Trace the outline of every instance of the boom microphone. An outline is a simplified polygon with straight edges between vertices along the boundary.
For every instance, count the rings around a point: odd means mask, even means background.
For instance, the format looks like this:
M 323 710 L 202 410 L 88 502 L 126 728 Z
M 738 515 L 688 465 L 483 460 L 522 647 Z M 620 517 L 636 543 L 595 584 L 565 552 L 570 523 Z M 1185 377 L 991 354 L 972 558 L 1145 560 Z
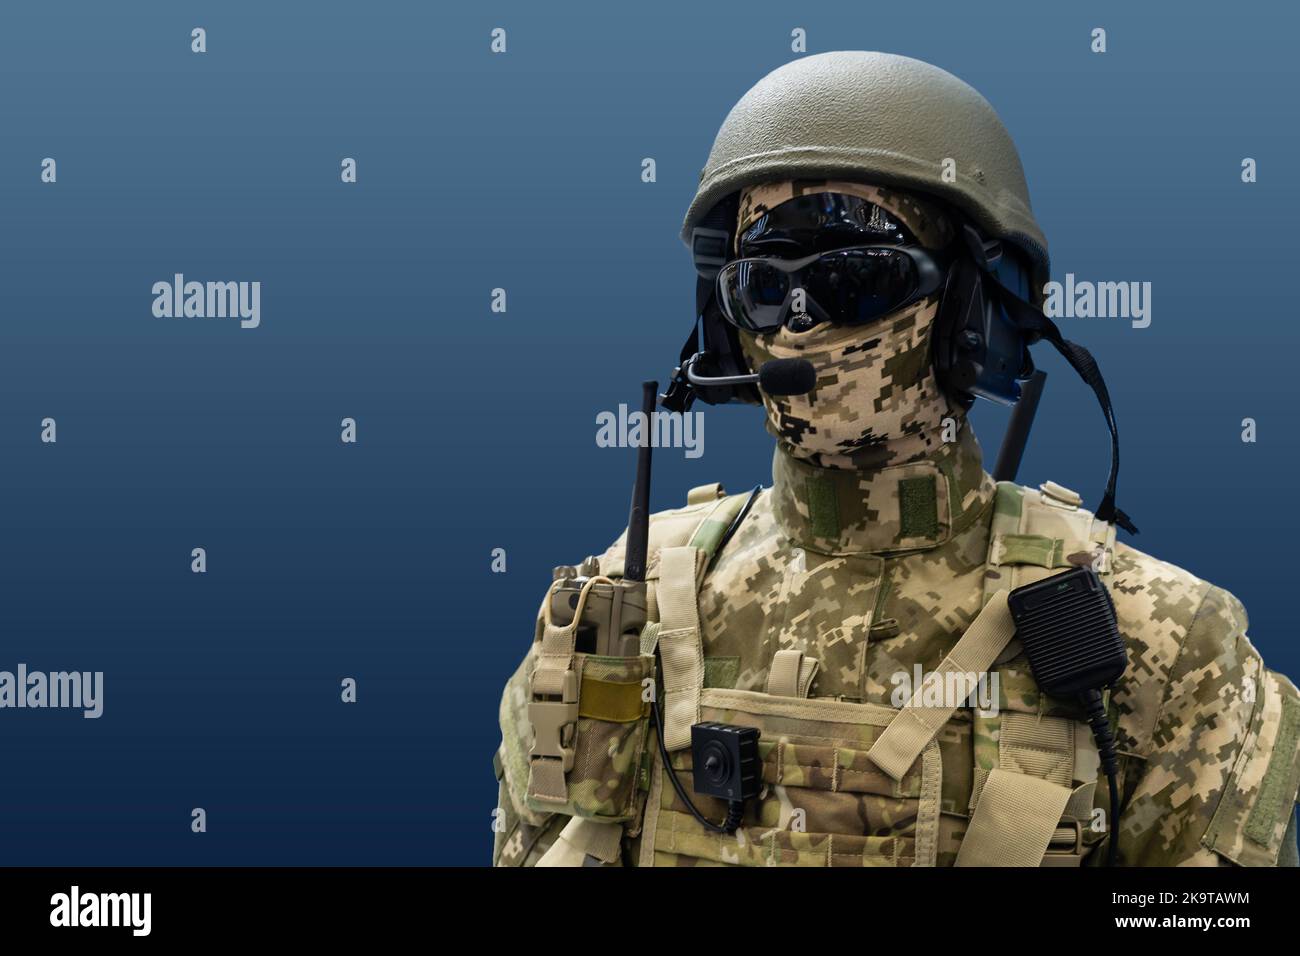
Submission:
M 746 384 L 753 384 L 768 394 L 781 396 L 805 394 L 813 389 L 816 383 L 816 371 L 808 360 L 797 358 L 774 359 L 764 363 L 756 374 L 725 376 L 706 376 L 695 371 L 694 366 L 700 356 L 696 355 L 685 366 L 686 377 L 691 384 L 699 386 L 730 386 Z
M 816 383 L 816 374 L 813 365 L 807 360 L 798 358 L 771 359 L 760 367 L 757 377 L 757 385 L 763 391 L 771 395 L 778 396 L 802 395 L 812 391 Z

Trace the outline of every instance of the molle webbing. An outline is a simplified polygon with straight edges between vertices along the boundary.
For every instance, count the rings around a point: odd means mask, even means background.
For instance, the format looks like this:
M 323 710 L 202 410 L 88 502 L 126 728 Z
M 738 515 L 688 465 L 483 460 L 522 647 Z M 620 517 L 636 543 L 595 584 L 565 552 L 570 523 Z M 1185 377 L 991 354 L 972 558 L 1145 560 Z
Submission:
M 692 508 L 714 502 L 699 519 L 699 511 L 672 512 L 652 524 L 652 539 L 659 545 L 658 564 L 647 583 L 647 614 L 660 620 L 647 625 L 643 635 L 643 653 L 653 653 L 657 641 L 663 653 L 667 727 L 677 748 L 689 741 L 689 727 L 694 721 L 704 674 L 697 605 L 698 586 L 705 568 L 750 495 L 724 496 L 718 484 L 692 489 L 689 497 Z M 558 808 L 566 806 L 569 798 L 567 778 L 575 763 L 575 728 L 580 717 L 611 723 L 631 723 L 641 718 L 640 683 L 604 680 L 583 674 L 580 656 L 575 654 L 577 632 L 591 587 L 623 576 L 623 554 L 606 562 L 606 575 L 589 577 L 580 592 L 572 621 L 562 626 L 551 622 L 549 594 L 543 605 L 541 632 L 531 684 L 528 711 L 534 742 L 529 758 L 528 798 Z
M 575 755 L 574 737 L 579 711 L 579 675 L 574 666 L 576 635 L 591 587 L 599 583 L 611 583 L 609 578 L 596 576 L 587 580 L 579 594 L 572 621 L 565 625 L 555 625 L 551 619 L 549 594 L 543 606 L 543 630 L 531 683 L 532 699 L 528 706 L 528 718 L 532 727 L 534 740 L 529 759 L 528 797 L 548 804 L 565 805 L 568 799 L 565 776 L 572 769 Z
M 664 743 L 669 751 L 683 748 L 690 743 L 690 727 L 698 721 L 700 692 L 703 686 L 704 667 L 697 603 L 697 582 L 706 558 L 704 552 L 688 545 L 663 549 L 660 553 L 660 577 L 657 589 L 657 601 L 659 614 L 658 647 L 661 656 L 664 700 Z
M 1113 525 L 1101 521 L 1079 506 L 1080 496 L 1052 482 L 1046 482 L 1037 490 L 1022 488 L 1010 482 L 998 482 L 985 577 L 985 601 L 995 593 L 1039 581 L 1066 568 L 1079 565 L 1091 565 L 1107 585 L 1112 577 L 1116 533 Z
M 681 749 L 690 743 L 690 727 L 699 720 L 699 698 L 704 685 L 705 668 L 698 610 L 698 590 L 710 562 L 726 532 L 750 495 L 742 494 L 721 499 L 697 526 L 686 545 L 664 547 L 660 550 L 658 580 L 654 589 L 654 601 L 658 615 L 657 627 L 649 624 L 647 630 L 656 639 L 662 662 L 664 734 L 665 745 L 669 751 Z
M 998 737 L 997 765 L 991 769 L 977 768 L 973 785 L 971 822 L 955 862 L 960 866 L 1001 865 L 1039 866 L 1054 838 L 1060 836 L 1063 815 L 1077 816 L 1091 806 L 1092 780 L 1075 787 L 1075 777 L 1092 769 L 1076 767 L 1075 725 L 1072 719 L 1006 712 L 987 724 Z M 954 687 L 956 677 L 987 674 L 1013 642 L 1015 629 L 1006 601 L 1010 589 L 1037 581 L 1072 565 L 1092 565 L 1107 581 L 1113 569 L 1114 528 L 1080 508 L 1077 494 L 1049 482 L 1036 493 L 1006 482 L 998 485 L 985 580 L 985 605 L 930 679 Z M 923 688 L 918 688 L 869 751 L 868 757 L 894 779 L 901 779 L 944 724 L 954 715 L 957 706 L 925 707 Z
M 1095 758 L 1079 762 L 1080 744 L 1095 756 L 1090 737 L 1080 741 L 1078 724 L 1068 718 L 1006 712 L 987 724 L 997 737 L 997 766 L 991 769 L 976 766 L 973 784 L 971 821 L 958 853 L 957 866 L 1012 866 L 1079 865 L 1082 855 L 1046 853 L 1053 840 L 1061 835 L 1062 816 L 1080 819 L 1090 812 L 1096 780 Z M 1009 482 L 998 482 L 985 575 L 985 600 L 990 602 L 1015 588 L 1044 579 L 1072 566 L 1091 565 L 1106 584 L 1113 577 L 1115 528 L 1082 508 L 1079 494 L 1049 481 L 1032 491 Z

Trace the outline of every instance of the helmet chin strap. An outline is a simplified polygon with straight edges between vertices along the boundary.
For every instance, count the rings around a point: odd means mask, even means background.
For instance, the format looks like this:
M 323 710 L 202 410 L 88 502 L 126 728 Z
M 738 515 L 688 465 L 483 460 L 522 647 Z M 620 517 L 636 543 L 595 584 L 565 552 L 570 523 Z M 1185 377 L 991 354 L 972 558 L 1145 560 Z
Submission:
M 1027 345 L 1032 345 L 1041 339 L 1049 341 L 1094 393 L 1103 412 L 1111 438 L 1111 465 L 1103 495 L 1094 513 L 1101 520 L 1113 523 L 1131 534 L 1137 534 L 1138 530 L 1127 515 L 1115 505 L 1116 487 L 1119 468 L 1119 449 L 1118 430 L 1111 399 L 1098 363 L 1086 347 L 1065 339 L 1057 325 L 1043 312 L 1003 284 L 995 270 L 1002 253 L 1002 242 L 998 240 L 986 241 L 974 226 L 967 222 L 962 225 L 962 237 L 970 260 L 974 265 L 986 295 L 1006 313 Z M 1038 377 L 1029 396 L 1022 391 L 1021 401 L 1036 406 L 1043 379 Z M 1027 434 L 1028 420 L 1032 418 L 1033 407 L 1028 407 L 1018 422 L 1013 419 L 1013 426 Z
M 1040 339 L 1045 339 L 1062 355 L 1079 376 L 1092 390 L 1102 409 L 1111 436 L 1111 465 L 1103 496 L 1095 512 L 1096 518 L 1113 523 L 1131 534 L 1137 534 L 1138 530 L 1127 515 L 1115 505 L 1116 487 L 1119 468 L 1119 442 L 1117 425 L 1110 396 L 1098 364 L 1093 356 L 1085 347 L 1064 338 L 1056 324 L 1040 310 L 1003 285 L 991 269 L 986 268 L 984 274 L 996 299 L 1031 345 Z

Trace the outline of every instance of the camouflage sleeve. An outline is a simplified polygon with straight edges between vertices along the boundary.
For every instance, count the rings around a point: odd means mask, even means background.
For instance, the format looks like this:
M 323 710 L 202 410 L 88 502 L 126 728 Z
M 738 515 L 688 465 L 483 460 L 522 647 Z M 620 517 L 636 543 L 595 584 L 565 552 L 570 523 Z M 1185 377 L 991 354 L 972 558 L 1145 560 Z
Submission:
M 543 613 L 551 592 L 549 585 L 536 616 L 533 640 L 525 657 L 505 687 L 499 709 L 502 742 L 493 762 L 499 783 L 497 812 L 494 816 L 493 866 L 534 866 L 559 837 L 560 833 L 572 818 L 564 813 L 541 813 L 529 808 L 527 800 L 530 751 L 532 746 L 532 729 L 528 719 L 531 681 L 535 662 L 535 652 L 544 631 Z M 625 532 L 598 557 L 587 557 L 579 565 L 560 565 L 552 570 L 552 582 L 581 575 L 588 576 L 602 573 L 622 576 Z M 651 515 L 651 550 L 652 560 L 664 531 L 663 514 Z M 688 509 L 666 513 L 669 517 L 685 515 L 689 518 L 699 509 Z
M 514 800 L 505 783 L 502 779 L 499 786 L 498 807 L 499 811 L 494 828 L 495 835 L 492 854 L 492 866 L 497 867 L 533 867 L 555 841 L 568 818 L 558 814 L 549 815 L 537 826 L 522 820 L 515 808 Z
M 1288 679 L 1267 670 L 1246 635 L 1246 614 L 1239 600 L 1220 588 L 1210 587 L 1193 617 L 1166 683 L 1146 760 L 1132 763 L 1138 775 L 1119 824 L 1121 861 L 1129 866 L 1237 865 L 1274 866 L 1295 858 L 1294 806 L 1300 782 L 1300 696 Z
M 499 720 L 503 740 L 493 761 L 499 783 L 497 812 L 494 816 L 494 842 L 492 860 L 494 866 L 533 866 L 552 844 L 569 818 L 560 814 L 543 814 L 529 809 L 526 801 L 531 730 L 528 720 L 529 689 L 534 663 L 536 639 L 540 634 L 542 612 L 539 608 L 534 642 L 505 687 L 499 707 Z

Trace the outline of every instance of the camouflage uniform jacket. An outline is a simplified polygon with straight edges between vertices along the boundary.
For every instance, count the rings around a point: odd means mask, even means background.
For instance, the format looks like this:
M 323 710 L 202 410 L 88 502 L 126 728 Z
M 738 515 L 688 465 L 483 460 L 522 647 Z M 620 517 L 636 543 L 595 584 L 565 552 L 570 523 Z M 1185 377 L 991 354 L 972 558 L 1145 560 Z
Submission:
M 762 492 L 703 580 L 698 600 L 706 686 L 763 692 L 776 651 L 795 647 L 821 663 L 806 696 L 896 706 L 897 675 L 934 669 L 982 608 L 995 485 L 982 468 L 979 449 L 969 430 L 928 460 L 863 472 L 817 468 L 777 451 L 773 487 Z M 1120 854 L 1123 865 L 1273 865 L 1295 863 L 1294 803 L 1300 778 L 1300 699 L 1290 681 L 1267 670 L 1246 635 L 1247 617 L 1237 598 L 1187 572 L 1120 543 L 1116 548 L 1110 588 L 1129 655 L 1128 669 L 1108 700 L 1120 752 L 1121 788 Z M 751 853 L 724 846 L 728 838 L 703 839 L 665 784 L 649 800 L 674 810 L 652 833 L 635 822 L 626 828 L 622 856 L 625 863 L 910 863 L 917 804 L 898 800 L 908 781 L 896 788 L 862 758 L 810 747 L 782 750 L 784 786 L 770 787 L 746 821 Z M 969 818 L 973 783 L 988 758 L 980 723 L 964 708 L 939 733 L 943 770 L 936 863 L 952 864 Z M 527 811 L 519 780 L 505 780 L 501 789 L 502 822 L 493 858 L 501 865 L 532 865 L 549 846 L 566 819 Z M 997 661 L 1000 709 L 1032 714 L 1071 714 L 1072 705 L 1041 696 L 1015 643 Z M 530 660 L 525 660 L 502 699 L 503 746 L 497 768 L 528 750 L 525 692 Z M 1090 800 L 1101 812 L 1080 813 L 1084 856 L 1105 838 L 1105 828 L 1086 824 L 1110 813 L 1104 780 Z M 937 500 L 918 518 L 910 479 L 933 474 Z M 702 799 L 700 809 L 720 819 L 722 803 Z M 792 808 L 804 809 L 800 832 L 789 832 Z M 599 560 L 621 560 L 621 537 Z M 801 740 L 817 742 L 817 727 L 804 727 Z M 643 762 L 658 762 L 652 735 Z

